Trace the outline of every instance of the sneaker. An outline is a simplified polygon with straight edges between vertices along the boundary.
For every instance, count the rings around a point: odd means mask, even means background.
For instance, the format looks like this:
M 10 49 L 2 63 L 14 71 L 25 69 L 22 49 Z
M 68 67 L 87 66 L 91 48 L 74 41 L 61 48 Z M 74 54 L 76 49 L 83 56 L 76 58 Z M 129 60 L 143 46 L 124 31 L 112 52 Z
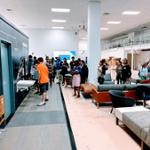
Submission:
M 45 101 L 48 101 L 50 99 L 45 99 Z
M 41 92 L 37 91 L 33 94 L 39 94 Z
M 41 106 L 47 104 L 44 102 L 40 102 L 42 103 L 37 104 L 37 106 Z

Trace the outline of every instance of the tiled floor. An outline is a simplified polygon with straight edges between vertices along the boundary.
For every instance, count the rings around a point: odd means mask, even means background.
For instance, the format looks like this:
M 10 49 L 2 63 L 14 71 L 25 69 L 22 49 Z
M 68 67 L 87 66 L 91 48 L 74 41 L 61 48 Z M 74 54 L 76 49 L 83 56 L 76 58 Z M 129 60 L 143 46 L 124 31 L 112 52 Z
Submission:
M 71 150 L 71 148 L 67 125 L 66 126 L 66 121 L 65 114 L 58 85 L 54 85 L 49 91 L 49 100 L 45 106 L 40 107 L 36 106 L 40 101 L 40 97 L 32 93 L 28 95 L 20 106 L 15 114 L 7 126 L 6 130 L 0 134 L 0 150 Z M 91 99 L 84 99 L 83 97 L 79 98 L 73 97 L 73 89 L 69 87 L 62 87 L 62 90 L 64 97 L 70 121 L 73 132 L 75 138 L 76 144 L 78 150 L 140 150 L 139 140 L 126 128 L 123 126 L 116 126 L 114 114 L 109 114 L 111 107 L 101 106 L 99 110 L 91 101 Z
M 109 114 L 111 107 L 101 106 L 98 110 L 96 107 L 91 101 L 91 99 L 87 99 L 85 100 L 81 95 L 81 98 L 77 98 L 73 96 L 73 89 L 65 87 L 62 87 L 62 89 L 68 112 L 70 120 L 76 143 L 77 149 L 80 150 L 140 150 L 140 145 L 139 141 L 132 132 L 130 132 L 127 128 L 123 126 L 121 127 L 116 125 L 115 123 L 115 119 L 114 114 Z
M 0 134 L 0 150 L 71 150 L 70 140 L 67 127 L 64 109 L 63 106 L 61 96 L 59 90 L 59 86 L 57 85 L 53 85 L 53 86 L 49 91 L 49 100 L 46 105 L 42 106 L 37 106 L 37 105 L 40 101 L 40 96 L 36 95 L 32 93 L 29 94 L 22 103 L 13 117 L 7 126 L 5 131 Z

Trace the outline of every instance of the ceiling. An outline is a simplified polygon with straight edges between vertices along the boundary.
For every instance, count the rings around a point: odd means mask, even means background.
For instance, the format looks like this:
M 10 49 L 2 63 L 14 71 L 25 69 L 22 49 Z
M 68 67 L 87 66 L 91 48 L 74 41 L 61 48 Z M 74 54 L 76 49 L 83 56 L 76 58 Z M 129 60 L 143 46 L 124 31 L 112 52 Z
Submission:
M 72 30 L 76 31 L 79 29 L 79 25 L 85 24 L 86 26 L 87 22 L 87 18 L 88 0 L 0 0 L 0 14 L 2 15 L 8 20 L 14 24 L 19 28 L 38 29 L 49 29 L 53 26 L 58 26 L 58 25 L 62 26 L 62 23 L 52 23 L 51 20 L 54 19 L 66 19 L 67 21 L 63 26 L 68 30 Z M 138 26 L 141 26 L 146 23 L 150 22 L 150 13 L 149 8 L 150 4 L 150 0 L 102 0 L 101 3 L 101 11 L 102 17 L 100 18 L 101 20 L 101 27 L 107 27 L 110 29 L 107 31 L 101 31 L 101 37 L 104 39 L 108 38 L 122 32 L 129 30 Z M 50 12 L 51 8 L 70 8 L 71 10 L 72 11 L 68 14 L 54 13 Z M 136 16 L 125 16 L 121 14 L 121 12 L 127 10 L 132 10 L 141 11 L 141 14 Z M 110 20 L 117 20 L 121 21 L 121 24 L 117 25 L 108 25 L 106 22 Z M 111 14 L 109 15 L 102 15 L 107 12 Z M 12 9 L 12 11 L 8 11 L 7 9 Z

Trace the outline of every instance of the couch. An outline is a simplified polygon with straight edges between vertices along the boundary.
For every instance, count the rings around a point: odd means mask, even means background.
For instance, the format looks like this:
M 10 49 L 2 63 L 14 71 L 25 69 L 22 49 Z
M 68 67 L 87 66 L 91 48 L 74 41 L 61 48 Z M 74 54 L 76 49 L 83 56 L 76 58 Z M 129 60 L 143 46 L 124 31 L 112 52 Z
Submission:
M 92 100 L 97 104 L 97 108 L 99 108 L 99 104 L 102 103 L 109 103 L 107 102 L 111 103 L 111 99 L 108 91 L 111 90 L 120 90 L 124 92 L 125 96 L 130 97 L 136 100 L 138 100 L 139 99 L 136 93 L 137 86 L 142 85 L 140 84 L 110 84 L 106 85 L 98 85 L 97 88 L 93 88 L 92 91 Z M 150 84 L 141 84 L 149 87 L 150 87 Z

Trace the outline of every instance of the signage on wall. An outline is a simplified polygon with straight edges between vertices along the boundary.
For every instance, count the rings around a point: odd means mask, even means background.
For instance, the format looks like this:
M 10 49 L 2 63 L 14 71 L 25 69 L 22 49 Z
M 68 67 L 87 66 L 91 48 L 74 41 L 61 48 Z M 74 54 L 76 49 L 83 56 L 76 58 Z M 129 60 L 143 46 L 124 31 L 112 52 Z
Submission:
M 59 56 L 62 61 L 65 57 L 66 58 L 68 62 L 69 61 L 72 59 L 70 58 L 74 56 L 75 58 L 76 54 L 76 51 L 54 51 L 53 53 L 53 57 L 58 57 Z

